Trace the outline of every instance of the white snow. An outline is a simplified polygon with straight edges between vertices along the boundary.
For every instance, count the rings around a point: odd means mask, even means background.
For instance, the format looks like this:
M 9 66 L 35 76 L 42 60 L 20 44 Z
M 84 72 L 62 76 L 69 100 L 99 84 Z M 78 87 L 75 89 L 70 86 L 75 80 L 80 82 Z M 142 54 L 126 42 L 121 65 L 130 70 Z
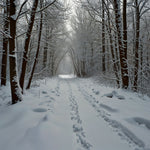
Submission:
M 59 77 L 62 78 L 67 79 L 71 78 L 75 78 L 76 76 L 73 74 L 70 75 L 66 74 L 67 75 L 60 74 Z
M 17 16 L 16 14 L 14 15 L 13 15 L 10 17 L 14 20 L 16 20 Z
M 48 79 L 39 80 L 33 83 L 31 89 L 25 92 L 22 103 L 21 101 L 15 105 L 10 105 L 10 86 L 0 88 L 0 150 L 150 150 L 150 98 L 144 95 L 140 95 L 119 89 L 115 89 L 97 84 L 92 78 L 84 79 L 79 79 L 72 75 L 60 75 L 59 77 Z

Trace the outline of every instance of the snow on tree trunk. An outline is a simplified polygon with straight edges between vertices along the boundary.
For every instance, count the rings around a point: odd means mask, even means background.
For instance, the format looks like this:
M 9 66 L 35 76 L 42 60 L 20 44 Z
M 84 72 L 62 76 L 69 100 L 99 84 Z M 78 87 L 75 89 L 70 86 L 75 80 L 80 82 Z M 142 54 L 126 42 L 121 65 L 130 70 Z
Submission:
M 119 72 L 119 68 L 116 66 L 118 65 L 116 60 L 117 58 L 115 56 L 115 51 L 113 45 L 112 30 L 110 26 L 111 26 L 110 20 L 111 22 L 110 17 L 110 13 L 108 10 L 107 14 L 108 20 L 108 26 L 106 26 L 107 28 L 108 33 L 109 37 L 110 45 L 111 54 L 113 63 L 113 68 L 115 73 L 117 85 L 119 89 L 120 85 L 120 81 Z
M 123 44 L 122 28 L 121 18 L 120 5 L 120 1 L 118 0 L 114 0 L 114 6 L 115 14 L 116 30 L 117 28 L 118 42 L 119 52 L 120 58 L 121 72 L 122 84 L 122 88 L 123 88 L 127 89 L 128 87 L 129 81 L 128 74 L 128 70 L 126 56 L 126 52 L 124 51 Z
M 8 49 L 8 36 L 7 38 L 8 34 L 8 29 L 9 25 L 8 16 L 8 5 L 9 7 L 8 2 L 8 0 L 6 0 L 5 4 L 4 13 L 4 28 L 3 43 L 3 47 L 2 62 L 1 77 L 1 85 L 4 86 L 6 85 L 6 77 L 7 63 L 7 55 L 8 51 L 7 53 Z
M 26 89 L 29 89 L 30 87 L 33 76 L 35 69 L 38 57 L 40 48 L 41 37 L 42 29 L 43 21 L 42 23 L 43 15 L 41 11 L 40 25 L 39 30 L 38 44 L 36 54 L 34 61 L 33 67 L 32 68 L 31 75 L 30 75 L 28 83 Z M 42 5 L 42 4 L 41 3 L 41 5 Z M 42 6 L 41 7 L 42 9 Z
M 10 5 L 9 16 L 10 14 L 9 18 L 10 28 L 9 47 L 9 55 L 10 71 L 10 80 L 11 90 L 12 100 L 12 104 L 18 103 L 17 102 L 22 100 L 22 96 L 21 91 L 19 84 L 17 72 L 17 68 L 16 55 L 15 46 L 16 30 L 16 5 L 15 0 L 10 0 Z
M 34 22 L 36 10 L 38 5 L 38 0 L 34 0 L 33 7 L 32 6 L 31 16 L 27 31 L 26 36 L 24 47 L 23 55 L 23 59 L 21 72 L 20 79 L 20 85 L 22 89 L 22 93 L 23 92 L 24 86 L 24 82 L 25 78 L 26 70 L 28 55 L 29 44 L 31 36 L 31 34 Z

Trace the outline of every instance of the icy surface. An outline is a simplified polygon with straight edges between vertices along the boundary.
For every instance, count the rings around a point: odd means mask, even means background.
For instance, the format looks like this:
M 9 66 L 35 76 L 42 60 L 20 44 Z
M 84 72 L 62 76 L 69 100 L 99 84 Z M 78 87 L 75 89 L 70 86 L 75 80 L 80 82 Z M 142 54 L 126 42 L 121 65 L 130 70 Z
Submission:
M 143 95 L 139 95 L 119 89 L 115 89 L 98 85 L 93 79 L 79 79 L 74 77 L 76 76 L 61 75 L 60 78 L 45 79 L 34 82 L 31 89 L 25 92 L 24 101 L 21 102 L 15 105 L 10 105 L 10 90 L 9 86 L 0 88 L 0 150 L 150 150 L 150 98 Z

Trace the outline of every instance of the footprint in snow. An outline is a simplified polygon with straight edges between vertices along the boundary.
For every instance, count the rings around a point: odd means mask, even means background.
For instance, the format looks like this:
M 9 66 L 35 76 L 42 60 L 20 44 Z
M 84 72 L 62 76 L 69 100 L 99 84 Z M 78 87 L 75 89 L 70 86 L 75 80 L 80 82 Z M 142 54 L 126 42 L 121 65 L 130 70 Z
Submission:
M 32 110 L 35 112 L 47 112 L 47 109 L 43 108 L 36 108 Z
M 76 132 L 82 132 L 83 130 L 84 129 L 80 126 L 76 124 L 74 124 L 73 127 L 73 131 Z
M 93 93 L 97 95 L 101 94 L 100 93 L 99 91 L 94 91 L 96 90 L 92 89 Z
M 100 95 L 98 94 L 101 92 L 97 91 L 95 93 L 96 95 Z
M 54 98 L 52 97 L 49 98 L 52 100 L 54 100 Z
M 126 98 L 122 95 L 120 95 L 115 91 L 111 91 L 113 92 L 102 95 L 105 96 L 109 98 L 111 98 L 115 96 L 116 97 L 121 100 L 124 100 Z
M 117 98 L 121 100 L 124 100 L 126 98 L 124 96 L 120 95 L 116 95 Z
M 136 117 L 132 119 L 134 120 L 134 121 L 140 125 L 144 125 L 146 128 L 150 130 L 150 120 L 145 119 L 145 118 Z
M 47 94 L 47 92 L 46 91 L 42 91 L 42 94 Z
M 42 119 L 43 122 L 48 120 L 48 116 L 46 114 Z
M 109 106 L 104 104 L 100 104 L 101 107 L 110 112 L 118 112 L 118 110 L 113 108 Z
M 108 93 L 106 94 L 103 95 L 109 98 L 112 98 L 113 97 L 113 93 Z

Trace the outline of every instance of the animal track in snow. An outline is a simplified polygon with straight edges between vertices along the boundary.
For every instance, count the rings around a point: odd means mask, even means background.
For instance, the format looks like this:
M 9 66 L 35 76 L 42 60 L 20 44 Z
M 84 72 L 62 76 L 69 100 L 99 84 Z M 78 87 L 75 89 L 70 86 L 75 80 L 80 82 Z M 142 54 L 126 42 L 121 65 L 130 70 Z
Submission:
M 125 140 L 130 144 L 136 145 L 137 146 L 141 149 L 142 147 L 142 150 L 145 150 L 145 146 L 144 142 L 135 135 L 127 128 L 117 121 L 115 120 L 113 120 L 109 118 L 109 114 L 108 114 L 104 111 L 99 108 L 102 107 L 110 111 L 110 110 L 114 110 L 113 109 L 106 105 L 102 104 L 98 105 L 96 102 L 95 96 L 94 98 L 91 94 L 90 96 L 82 87 L 82 91 L 80 86 L 78 86 L 78 89 L 85 98 L 85 100 L 87 100 L 94 109 L 98 112 L 99 116 L 103 118 L 114 130 L 116 132 L 117 132 L 120 137 Z M 117 95 L 118 95 L 115 90 L 110 94 Z
M 69 91 L 70 95 L 69 99 L 70 101 L 70 105 L 71 111 L 70 116 L 71 114 L 71 119 L 73 122 L 73 132 L 75 133 L 77 142 L 78 143 L 82 146 L 82 148 L 86 150 L 90 150 L 92 146 L 89 142 L 87 142 L 84 130 L 82 126 L 82 119 L 81 121 L 78 108 L 78 104 L 75 99 L 75 98 L 72 94 L 71 88 L 69 84 L 70 93 Z

